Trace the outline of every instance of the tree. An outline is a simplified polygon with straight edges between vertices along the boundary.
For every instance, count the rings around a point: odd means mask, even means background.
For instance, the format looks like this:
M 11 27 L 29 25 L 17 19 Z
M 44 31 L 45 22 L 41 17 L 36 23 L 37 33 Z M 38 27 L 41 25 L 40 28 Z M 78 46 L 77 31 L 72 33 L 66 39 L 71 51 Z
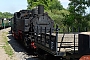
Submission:
M 13 14 L 12 14 L 8 12 L 3 12 L 5 13 L 0 12 L 0 18 L 9 18 L 13 17 Z
M 45 9 L 52 10 L 52 9 L 56 9 L 60 10 L 64 8 L 63 7 L 60 3 L 60 1 L 56 0 L 27 0 L 28 4 L 28 9 L 30 9 L 37 6 L 38 5 L 44 5 Z
M 90 0 L 86 0 L 88 8 L 89 6 L 90 8 Z
M 54 9 L 61 10 L 63 9 L 63 7 L 60 2 L 61 1 L 56 0 L 52 1 L 52 2 L 49 7 L 50 10 Z
M 0 12 L 0 18 L 3 18 L 4 16 L 2 12 Z
M 89 5 L 86 0 L 70 0 L 69 7 L 68 11 L 71 13 L 67 16 L 66 15 L 66 20 L 63 22 L 67 24 L 65 25 L 72 27 L 72 26 L 76 28 L 80 27 L 84 27 L 88 25 L 86 20 L 85 22 L 84 20 L 85 10 L 88 8 L 85 8 L 89 6 Z M 84 23 L 84 24 L 83 25 L 83 23 Z
M 3 13 L 4 17 L 5 18 L 9 18 L 14 17 L 12 16 L 14 15 L 9 12 L 5 12 Z

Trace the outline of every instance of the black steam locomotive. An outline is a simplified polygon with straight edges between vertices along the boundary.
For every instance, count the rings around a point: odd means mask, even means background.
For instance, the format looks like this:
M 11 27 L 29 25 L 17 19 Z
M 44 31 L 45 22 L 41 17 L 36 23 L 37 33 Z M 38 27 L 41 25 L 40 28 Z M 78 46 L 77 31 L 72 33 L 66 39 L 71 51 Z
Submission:
M 85 35 L 77 33 L 63 34 L 58 34 L 58 30 L 59 31 L 57 24 L 55 30 L 54 28 L 54 21 L 49 17 L 47 13 L 44 13 L 44 6 L 40 5 L 37 5 L 39 6 L 31 10 L 20 10 L 19 12 L 15 12 L 14 15 L 14 16 L 11 20 L 11 30 L 12 34 L 15 39 L 20 41 L 25 47 L 39 56 L 41 56 L 45 59 L 50 60 L 63 60 L 63 59 L 67 60 L 65 59 L 70 60 L 75 60 L 75 59 L 75 58 L 79 58 L 85 54 L 88 53 L 90 53 L 89 50 L 90 52 L 90 46 L 89 48 L 90 44 L 89 41 L 90 35 L 86 34 L 88 35 L 85 34 Z M 83 58 L 84 57 L 80 58 L 83 59 Z M 77 60 L 78 60 L 80 59 L 76 59 Z
M 37 48 L 34 43 L 37 32 L 36 34 L 37 31 L 37 27 L 38 29 L 38 36 L 42 31 L 42 34 L 45 30 L 46 27 L 46 30 L 47 28 L 46 33 L 50 31 L 50 27 L 52 30 L 54 26 L 54 21 L 49 17 L 47 13 L 44 13 L 44 6 L 40 5 L 37 5 L 39 6 L 31 10 L 20 10 L 19 12 L 15 12 L 14 15 L 15 16 L 11 19 L 12 23 L 11 30 L 12 34 L 16 40 L 20 40 L 24 45 L 26 48 L 35 49 Z

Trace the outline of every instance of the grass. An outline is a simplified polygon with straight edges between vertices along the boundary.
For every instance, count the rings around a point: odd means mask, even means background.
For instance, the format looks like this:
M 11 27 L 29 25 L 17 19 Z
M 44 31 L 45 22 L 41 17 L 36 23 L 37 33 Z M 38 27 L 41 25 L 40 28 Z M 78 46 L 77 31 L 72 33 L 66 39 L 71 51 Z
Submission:
M 8 40 L 7 36 L 8 32 L 3 32 L 2 34 L 3 40 L 5 43 L 6 44 L 2 47 L 5 49 L 6 54 L 8 54 L 8 56 L 12 57 L 14 53 L 13 52 L 13 51 L 10 46 L 8 42 Z

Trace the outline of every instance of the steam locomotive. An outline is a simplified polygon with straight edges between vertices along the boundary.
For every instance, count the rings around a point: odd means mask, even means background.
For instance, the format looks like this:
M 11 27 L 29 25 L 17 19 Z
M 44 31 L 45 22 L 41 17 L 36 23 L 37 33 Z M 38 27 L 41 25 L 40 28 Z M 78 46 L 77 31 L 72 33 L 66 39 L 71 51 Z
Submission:
M 50 60 L 63 60 L 65 57 L 65 60 L 67 59 L 68 60 L 72 60 L 78 56 L 79 58 L 85 54 L 87 53 L 85 52 L 90 53 L 89 50 L 90 50 L 89 47 L 90 43 L 88 43 L 89 41 L 89 36 L 84 35 L 86 36 L 82 35 L 84 34 L 75 33 L 65 34 L 66 33 L 62 34 L 57 34 L 59 33 L 59 29 L 57 25 L 56 24 L 56 28 L 54 28 L 54 22 L 50 17 L 48 14 L 49 13 L 44 13 L 44 6 L 42 5 L 37 5 L 39 6 L 31 10 L 20 10 L 19 12 L 15 12 L 14 15 L 14 16 L 11 20 L 11 31 L 14 38 L 22 43 L 25 47 L 39 56 L 41 56 L 45 59 Z M 87 41 L 85 40 L 86 38 L 87 40 Z M 86 47 L 83 46 L 88 46 Z M 87 43 L 84 43 L 85 42 Z
M 36 37 L 37 26 L 38 28 L 38 35 L 41 31 L 40 30 L 42 27 L 42 33 L 45 29 L 45 26 L 47 28 L 46 32 L 49 32 L 50 27 L 52 30 L 54 26 L 54 21 L 49 17 L 47 13 L 44 13 L 44 6 L 40 5 L 37 5 L 39 6 L 31 10 L 20 10 L 19 12 L 15 12 L 14 15 L 14 16 L 11 20 L 12 24 L 11 22 L 12 27 L 11 25 L 11 30 L 12 34 L 16 40 L 20 40 L 24 45 L 25 47 L 31 49 L 35 50 L 36 48 L 35 43 L 34 45 L 35 38 L 33 37 Z

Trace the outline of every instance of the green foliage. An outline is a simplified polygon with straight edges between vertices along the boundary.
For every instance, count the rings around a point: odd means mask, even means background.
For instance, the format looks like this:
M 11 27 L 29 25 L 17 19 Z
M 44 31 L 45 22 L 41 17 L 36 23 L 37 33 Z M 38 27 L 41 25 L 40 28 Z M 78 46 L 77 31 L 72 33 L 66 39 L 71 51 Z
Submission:
M 59 28 L 64 27 L 66 27 L 62 24 L 64 23 L 62 21 L 66 18 L 62 15 L 69 15 L 69 11 L 65 10 L 57 10 L 53 9 L 52 12 L 49 10 L 44 11 L 47 12 L 48 11 L 49 16 L 56 22 L 54 23 L 59 25 Z
M 48 10 L 56 9 L 60 10 L 64 8 L 63 7 L 58 0 L 27 0 L 28 4 L 28 9 L 30 9 L 37 6 L 38 5 L 44 5 L 45 9 Z
M 55 9 L 58 10 L 62 10 L 63 8 L 63 7 L 60 2 L 61 1 L 55 0 L 53 1 L 52 1 L 49 7 L 49 10 Z
M 7 40 L 8 40 L 6 34 L 7 36 L 8 32 L 3 32 L 2 36 L 3 38 L 4 43 L 5 41 L 5 45 L 3 47 L 5 50 L 6 54 L 7 54 L 11 57 L 12 57 L 14 53 L 13 52 L 13 51 L 10 46 Z
M 3 18 L 4 16 L 2 12 L 0 12 L 0 18 Z
M 85 14 L 85 10 L 88 8 L 86 8 L 88 5 L 87 1 L 81 0 L 70 0 L 71 2 L 70 1 L 68 11 L 71 13 L 68 15 L 64 15 L 65 19 L 63 21 L 64 25 L 68 27 L 68 26 L 71 27 L 76 27 L 74 28 L 83 27 L 87 27 L 88 25 L 87 20 L 83 18 L 85 17 L 83 15 Z
M 90 27 L 90 13 L 85 16 L 84 17 L 84 21 L 87 21 L 88 26 Z
M 5 13 L 0 12 L 0 18 L 9 18 L 13 17 L 13 14 L 12 14 L 8 12 L 3 12 Z

